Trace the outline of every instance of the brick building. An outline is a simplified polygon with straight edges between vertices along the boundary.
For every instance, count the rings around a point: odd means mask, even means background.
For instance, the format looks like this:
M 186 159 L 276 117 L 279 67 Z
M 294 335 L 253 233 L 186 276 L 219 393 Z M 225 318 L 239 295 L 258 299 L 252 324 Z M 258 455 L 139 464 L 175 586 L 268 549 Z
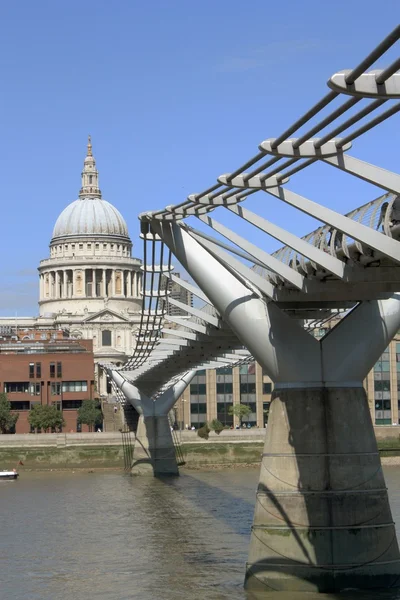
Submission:
M 54 405 L 62 411 L 65 422 L 64 431 L 79 431 L 80 427 L 77 422 L 77 412 L 83 401 L 95 398 L 94 380 L 94 361 L 92 340 L 56 339 L 36 341 L 2 339 L 0 343 L 0 392 L 6 393 L 13 410 L 20 414 L 15 429 L 15 433 L 29 433 L 31 429 L 28 420 L 29 411 L 35 403 Z M 82 431 L 88 431 L 87 425 L 82 425 Z

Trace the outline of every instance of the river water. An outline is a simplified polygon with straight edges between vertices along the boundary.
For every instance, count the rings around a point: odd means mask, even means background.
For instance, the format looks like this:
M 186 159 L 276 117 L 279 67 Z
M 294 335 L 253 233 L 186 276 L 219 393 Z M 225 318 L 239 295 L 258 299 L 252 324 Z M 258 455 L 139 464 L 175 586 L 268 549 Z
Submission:
M 119 472 L 23 472 L 18 482 L 0 482 L 0 600 L 117 600 L 133 599 L 148 600 L 249 600 L 242 586 L 258 479 L 258 469 L 239 469 L 214 472 L 186 472 L 178 478 L 162 481 L 151 478 L 132 478 Z M 385 471 L 393 513 L 400 535 L 400 467 L 388 467 Z M 320 594 L 274 594 L 267 595 L 268 600 L 303 600 L 322 599 Z M 378 600 L 377 594 L 350 594 L 346 598 Z M 400 598 L 400 593 L 391 592 L 378 598 Z M 325 599 L 339 597 L 335 595 L 323 595 Z

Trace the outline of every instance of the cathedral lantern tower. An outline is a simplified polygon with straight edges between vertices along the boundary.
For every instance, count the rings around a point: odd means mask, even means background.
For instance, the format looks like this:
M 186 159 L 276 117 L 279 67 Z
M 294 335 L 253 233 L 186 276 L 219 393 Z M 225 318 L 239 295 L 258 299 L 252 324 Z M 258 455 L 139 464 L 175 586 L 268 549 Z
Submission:
M 101 198 L 101 192 L 98 183 L 98 172 L 96 169 L 96 163 L 92 153 L 91 137 L 89 134 L 88 138 L 87 151 L 87 155 L 84 161 L 84 167 L 82 173 L 82 186 L 79 193 L 79 199 L 88 198 Z

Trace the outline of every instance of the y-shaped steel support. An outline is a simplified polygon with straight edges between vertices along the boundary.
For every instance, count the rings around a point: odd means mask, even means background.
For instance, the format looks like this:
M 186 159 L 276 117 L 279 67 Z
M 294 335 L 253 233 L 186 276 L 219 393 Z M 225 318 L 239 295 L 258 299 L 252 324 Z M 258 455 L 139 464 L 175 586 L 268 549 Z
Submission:
M 168 419 L 168 414 L 177 400 L 182 394 L 193 378 L 196 372 L 195 370 L 188 372 L 176 383 L 168 389 L 159 397 L 155 401 L 141 393 L 137 387 L 127 381 L 118 371 L 110 370 L 109 375 L 124 394 L 127 399 L 134 407 L 140 415 L 136 435 L 131 473 L 135 475 L 149 474 L 160 475 L 179 475 L 171 429 Z
M 382 301 L 363 302 L 344 319 L 320 342 L 311 336 L 295 321 L 253 292 L 206 251 L 184 230 L 175 224 L 153 222 L 152 227 L 162 238 L 244 344 L 266 370 L 275 383 L 262 461 L 245 583 L 247 588 L 264 590 L 339 591 L 349 587 L 363 589 L 399 586 L 400 577 L 400 556 L 379 456 L 362 381 L 400 327 L 400 293 Z

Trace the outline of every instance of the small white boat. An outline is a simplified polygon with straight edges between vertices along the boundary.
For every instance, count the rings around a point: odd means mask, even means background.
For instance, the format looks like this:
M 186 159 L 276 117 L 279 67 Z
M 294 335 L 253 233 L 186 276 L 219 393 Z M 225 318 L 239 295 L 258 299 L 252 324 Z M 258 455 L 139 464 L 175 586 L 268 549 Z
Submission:
M 15 480 L 17 479 L 19 475 L 17 471 L 15 470 L 10 471 L 4 470 L 2 471 L 0 471 L 0 481 L 3 480 Z

